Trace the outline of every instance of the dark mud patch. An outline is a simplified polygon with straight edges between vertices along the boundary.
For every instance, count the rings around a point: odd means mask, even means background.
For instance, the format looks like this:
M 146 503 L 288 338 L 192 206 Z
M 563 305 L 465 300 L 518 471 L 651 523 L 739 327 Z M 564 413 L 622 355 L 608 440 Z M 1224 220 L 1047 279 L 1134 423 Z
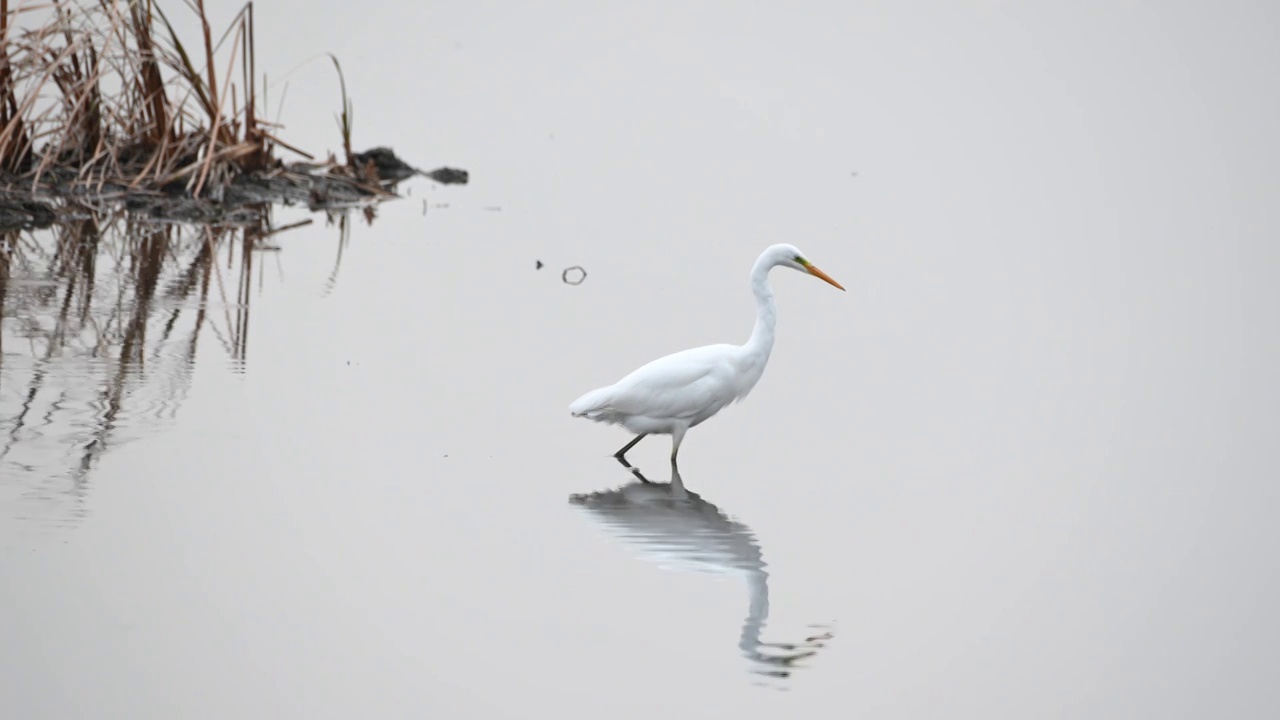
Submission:
M 239 173 L 224 185 L 205 189 L 198 197 L 191 194 L 185 182 L 175 182 L 156 189 L 131 187 L 126 183 L 107 180 L 87 183 L 75 169 L 55 167 L 45 171 L 39 179 L 0 174 L 0 231 L 29 228 L 45 228 L 62 221 L 78 219 L 86 210 L 122 205 L 132 216 L 159 222 L 235 225 L 256 223 L 270 205 L 303 206 L 314 212 L 368 207 L 398 197 L 397 185 L 418 175 L 442 184 L 465 184 L 470 180 L 468 171 L 446 167 L 424 172 L 401 160 L 390 148 L 380 147 L 352 155 L 352 164 L 298 162 L 263 171 Z

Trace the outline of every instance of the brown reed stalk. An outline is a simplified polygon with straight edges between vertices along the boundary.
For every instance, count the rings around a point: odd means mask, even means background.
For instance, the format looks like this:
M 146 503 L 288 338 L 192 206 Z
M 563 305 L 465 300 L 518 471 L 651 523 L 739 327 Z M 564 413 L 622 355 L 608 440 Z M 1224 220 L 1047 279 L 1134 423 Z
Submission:
M 256 27 L 253 2 L 243 4 L 220 36 L 215 36 L 209 12 L 214 4 L 196 0 L 186 2 L 199 24 L 199 48 L 184 42 L 161 6 L 165 0 L 49 0 L 49 4 L 11 10 L 9 0 L 0 0 L 0 173 L 30 181 L 34 190 L 54 170 L 52 182 L 65 183 L 68 170 L 76 183 L 102 189 L 109 183 L 121 183 L 131 191 L 159 189 L 180 181 L 192 195 L 204 196 L 243 173 L 268 171 L 279 166 L 272 153 L 279 146 L 310 160 L 314 157 L 280 139 L 277 125 L 261 117 L 255 50 Z M 342 110 L 339 120 L 347 166 L 354 169 L 351 142 L 352 107 L 339 61 L 332 57 L 342 88 Z M 16 16 L 44 10 L 48 19 L 18 26 Z

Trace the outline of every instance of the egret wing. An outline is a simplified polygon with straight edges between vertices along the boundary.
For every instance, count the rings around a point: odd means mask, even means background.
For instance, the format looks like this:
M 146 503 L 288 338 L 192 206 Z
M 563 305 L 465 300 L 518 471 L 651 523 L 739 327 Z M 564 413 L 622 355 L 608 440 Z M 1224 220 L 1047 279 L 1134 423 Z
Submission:
M 732 400 L 732 385 L 726 382 L 727 374 L 731 372 L 727 357 L 728 346 L 709 346 L 685 351 L 661 358 L 638 369 L 613 386 L 608 402 L 609 410 L 624 415 L 668 419 L 691 419 L 713 406 L 723 406 Z

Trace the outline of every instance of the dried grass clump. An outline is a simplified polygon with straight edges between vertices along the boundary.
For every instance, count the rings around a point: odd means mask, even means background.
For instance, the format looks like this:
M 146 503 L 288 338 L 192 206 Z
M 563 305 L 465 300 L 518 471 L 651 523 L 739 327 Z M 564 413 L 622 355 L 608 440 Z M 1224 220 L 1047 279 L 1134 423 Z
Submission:
M 42 186 L 102 191 L 105 184 L 135 190 L 182 190 L 192 196 L 215 196 L 237 175 L 279 167 L 272 151 L 279 146 L 312 158 L 271 134 L 278 126 L 259 117 L 255 82 L 253 2 L 244 3 L 220 37 L 213 35 L 203 0 L 183 0 L 203 29 L 198 43 L 189 47 L 179 36 L 165 11 L 153 0 L 60 0 L 10 9 L 9 0 L 0 0 L 0 174 L 11 180 L 29 181 L 33 190 Z M 344 144 L 349 147 L 349 104 L 343 91 Z M 33 23 L 29 30 L 19 25 L 20 18 Z

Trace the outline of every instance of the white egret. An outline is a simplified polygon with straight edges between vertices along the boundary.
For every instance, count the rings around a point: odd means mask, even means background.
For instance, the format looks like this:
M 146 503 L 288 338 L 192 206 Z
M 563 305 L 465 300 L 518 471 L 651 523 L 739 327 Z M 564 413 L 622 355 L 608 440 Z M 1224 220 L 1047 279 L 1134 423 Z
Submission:
M 693 348 L 659 358 L 637 369 L 614 384 L 587 392 L 568 407 L 573 416 L 622 426 L 637 436 L 615 453 L 614 457 L 628 467 L 624 454 L 649 434 L 669 434 L 672 438 L 671 464 L 676 467 L 679 447 L 687 431 L 715 415 L 727 405 L 745 398 L 762 376 L 774 343 L 776 319 L 776 305 L 767 275 L 774 266 L 783 266 L 815 276 L 844 291 L 842 286 L 807 260 L 799 249 L 787 243 L 769 246 L 759 257 L 751 270 L 750 283 L 757 304 L 756 322 L 749 338 L 744 345 L 719 344 Z

